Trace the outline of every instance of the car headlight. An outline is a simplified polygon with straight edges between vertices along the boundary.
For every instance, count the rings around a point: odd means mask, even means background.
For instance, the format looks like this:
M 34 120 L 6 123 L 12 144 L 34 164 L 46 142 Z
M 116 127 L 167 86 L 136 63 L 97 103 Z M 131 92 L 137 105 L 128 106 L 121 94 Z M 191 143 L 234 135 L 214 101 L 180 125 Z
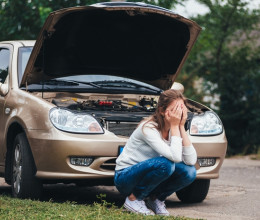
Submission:
M 61 129 L 59 130 L 75 133 L 82 133 L 99 134 L 103 134 L 104 132 L 102 128 L 95 118 L 88 114 L 84 113 L 79 113 L 60 108 L 54 108 L 50 110 L 50 120 L 56 128 Z
M 223 126 L 220 120 L 217 115 L 213 112 L 208 111 L 201 115 L 194 115 L 190 126 L 190 135 L 203 136 L 207 136 L 205 135 L 211 136 L 221 134 L 223 131 Z

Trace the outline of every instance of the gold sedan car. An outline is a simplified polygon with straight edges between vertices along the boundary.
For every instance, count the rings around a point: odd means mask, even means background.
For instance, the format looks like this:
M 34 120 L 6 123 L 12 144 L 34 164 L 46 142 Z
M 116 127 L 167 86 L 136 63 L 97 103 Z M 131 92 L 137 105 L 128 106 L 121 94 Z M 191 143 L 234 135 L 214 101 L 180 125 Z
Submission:
M 141 120 L 150 116 L 155 110 L 160 93 L 164 90 L 171 88 L 201 29 L 196 23 L 165 9 L 141 3 L 101 3 L 90 6 L 62 9 L 49 15 L 36 41 L 12 41 L 0 42 L 0 174 L 12 188 L 12 196 L 20 198 L 40 198 L 43 183 L 75 183 L 79 185 L 113 185 L 115 160 L 123 148 L 128 138 Z M 198 156 L 197 169 L 197 180 L 190 186 L 176 193 L 180 200 L 186 202 L 199 202 L 204 200 L 208 192 L 210 179 L 218 178 L 220 168 L 225 156 L 227 144 L 223 126 L 217 114 L 207 107 L 189 99 L 189 116 L 186 123 L 187 132 L 197 151 Z

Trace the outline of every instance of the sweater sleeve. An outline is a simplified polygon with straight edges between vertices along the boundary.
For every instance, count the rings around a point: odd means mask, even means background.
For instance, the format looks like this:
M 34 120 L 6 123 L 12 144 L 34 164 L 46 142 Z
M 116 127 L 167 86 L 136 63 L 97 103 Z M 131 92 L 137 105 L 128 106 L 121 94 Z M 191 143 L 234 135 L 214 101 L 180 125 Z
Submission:
M 188 165 L 195 165 L 195 164 L 197 161 L 197 154 L 195 148 L 194 149 L 193 145 L 187 147 L 183 147 L 183 162 Z
M 161 155 L 172 161 L 177 163 L 182 161 L 182 149 L 183 151 L 182 142 L 182 138 L 176 136 L 172 136 L 170 142 L 170 146 L 162 139 L 161 135 L 157 129 L 149 126 L 144 126 L 142 130 L 143 130 L 143 140 L 152 148 Z

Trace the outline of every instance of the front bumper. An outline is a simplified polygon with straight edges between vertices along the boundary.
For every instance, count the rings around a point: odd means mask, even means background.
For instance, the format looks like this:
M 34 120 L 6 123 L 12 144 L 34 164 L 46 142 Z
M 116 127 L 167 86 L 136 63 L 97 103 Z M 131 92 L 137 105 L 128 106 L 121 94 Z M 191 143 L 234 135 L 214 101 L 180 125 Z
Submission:
M 60 179 L 67 180 L 100 179 L 113 178 L 114 174 L 115 160 L 118 154 L 118 148 L 126 143 L 127 139 L 119 137 L 110 132 L 100 135 L 85 135 L 68 133 L 53 129 L 52 131 L 34 130 L 28 131 L 28 138 L 32 151 L 37 169 L 36 177 L 43 179 L 57 180 Z M 198 158 L 216 158 L 216 162 L 215 165 L 207 167 L 200 167 L 197 161 L 196 165 L 197 171 L 197 179 L 213 179 L 219 177 L 219 171 L 224 160 L 227 148 L 227 141 L 224 133 L 219 135 L 210 137 L 210 136 L 205 137 L 189 136 L 197 152 Z M 85 156 L 92 157 L 95 159 L 91 165 L 87 167 L 71 165 L 70 160 L 70 156 Z
M 51 131 L 35 130 L 27 131 L 28 139 L 31 147 L 37 170 L 36 177 L 43 179 L 88 179 L 111 178 L 114 176 L 114 170 L 110 168 L 106 168 L 109 161 L 117 157 L 119 146 L 125 145 L 126 139 L 118 137 L 109 132 L 99 135 L 90 135 L 74 134 L 60 131 L 56 129 L 52 129 Z M 72 165 L 70 162 L 70 156 L 81 157 L 91 157 L 95 158 L 92 164 L 88 167 Z
M 189 136 L 189 137 L 195 148 L 197 153 L 198 158 L 213 158 L 217 159 L 215 165 L 206 167 L 200 167 L 198 162 L 196 163 L 197 175 L 197 179 L 214 179 L 219 177 L 219 171 L 223 163 L 226 154 L 227 146 L 227 141 L 224 131 L 222 134 L 215 136 Z

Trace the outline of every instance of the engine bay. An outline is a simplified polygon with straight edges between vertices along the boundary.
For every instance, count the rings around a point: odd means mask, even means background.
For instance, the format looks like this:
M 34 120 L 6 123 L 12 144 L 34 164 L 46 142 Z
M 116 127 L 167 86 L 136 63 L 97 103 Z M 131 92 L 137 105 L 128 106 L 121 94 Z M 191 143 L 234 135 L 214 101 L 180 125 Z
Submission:
M 68 109 L 72 111 L 81 112 L 86 113 L 95 117 L 102 127 L 111 132 L 115 134 L 129 137 L 139 123 L 139 122 L 148 117 L 152 115 L 156 111 L 159 96 L 150 96 L 131 94 L 118 95 L 96 94 L 81 94 L 75 93 L 71 94 L 63 93 L 45 93 L 44 99 L 50 102 L 56 106 L 62 108 Z M 189 106 L 188 118 L 185 125 L 186 130 L 188 130 L 190 125 L 191 120 L 194 114 L 198 114 L 200 110 L 195 102 L 193 104 Z
M 134 112 L 154 112 L 157 106 L 157 100 L 156 102 L 154 98 L 148 98 L 144 97 L 137 101 L 130 101 L 126 100 L 124 101 L 117 99 L 119 100 L 107 99 L 108 100 L 103 99 L 93 100 L 94 99 L 84 100 L 76 98 L 53 99 L 52 98 L 52 103 L 56 105 L 56 106 L 63 107 L 73 110 L 84 111 L 95 111 L 97 110 L 104 111 L 123 112 L 121 111 Z
M 96 118 L 99 122 L 105 129 L 114 133 L 117 135 L 130 136 L 131 134 L 137 126 L 139 122 L 145 118 L 149 117 L 155 110 L 157 106 L 157 98 L 153 97 L 140 97 L 140 99 L 133 99 L 128 98 L 120 99 L 116 99 L 116 97 L 106 98 L 99 96 L 98 99 L 91 97 L 88 99 L 70 98 L 54 99 L 50 102 L 59 107 L 65 108 L 76 111 L 81 111 L 89 114 Z

